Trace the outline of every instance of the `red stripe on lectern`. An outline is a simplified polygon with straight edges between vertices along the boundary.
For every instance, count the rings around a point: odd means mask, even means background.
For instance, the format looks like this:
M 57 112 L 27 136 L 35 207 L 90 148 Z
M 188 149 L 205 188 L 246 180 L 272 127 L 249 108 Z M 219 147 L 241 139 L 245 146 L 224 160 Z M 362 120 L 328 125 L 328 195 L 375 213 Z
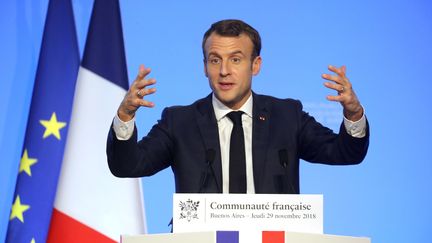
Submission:
M 285 241 L 285 232 L 283 231 L 263 231 L 262 234 L 262 243 L 284 243 Z
M 60 242 L 65 243 L 74 243 L 78 242 L 83 243 L 116 243 L 113 240 L 93 229 L 80 222 L 65 214 L 55 209 L 53 211 L 47 242 L 50 243 L 56 243 Z

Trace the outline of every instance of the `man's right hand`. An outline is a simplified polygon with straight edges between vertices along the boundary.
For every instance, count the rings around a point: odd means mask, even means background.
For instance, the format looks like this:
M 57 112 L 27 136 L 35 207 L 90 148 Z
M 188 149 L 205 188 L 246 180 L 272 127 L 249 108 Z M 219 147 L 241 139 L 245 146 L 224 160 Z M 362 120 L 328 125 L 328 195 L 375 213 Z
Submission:
M 129 121 L 134 118 L 135 114 L 139 107 L 143 106 L 148 107 L 154 107 L 154 103 L 144 99 L 145 96 L 156 92 L 156 88 L 148 88 L 146 87 L 156 83 L 156 80 L 152 78 L 146 79 L 144 78 L 151 72 L 151 68 L 145 68 L 144 65 L 140 65 L 138 74 L 136 78 L 130 87 L 119 107 L 117 113 L 120 119 L 125 122 Z

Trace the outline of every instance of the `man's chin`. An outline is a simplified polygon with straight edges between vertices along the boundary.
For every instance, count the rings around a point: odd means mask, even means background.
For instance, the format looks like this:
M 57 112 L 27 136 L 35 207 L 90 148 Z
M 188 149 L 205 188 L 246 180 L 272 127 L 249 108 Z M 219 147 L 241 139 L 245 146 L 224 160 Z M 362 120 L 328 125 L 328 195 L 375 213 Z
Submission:
M 235 100 L 233 98 L 226 95 L 221 95 L 223 96 L 217 95 L 216 96 L 216 97 L 220 102 L 229 107 L 233 106 L 234 103 L 235 105 Z

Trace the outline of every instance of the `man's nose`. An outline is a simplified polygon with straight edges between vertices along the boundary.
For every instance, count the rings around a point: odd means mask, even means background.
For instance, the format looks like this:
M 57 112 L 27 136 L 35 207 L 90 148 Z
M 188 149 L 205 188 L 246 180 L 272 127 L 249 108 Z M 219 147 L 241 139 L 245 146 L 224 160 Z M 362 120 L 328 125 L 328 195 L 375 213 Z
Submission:
M 223 61 L 220 66 L 220 76 L 224 77 L 229 75 L 230 73 L 230 66 L 228 61 Z

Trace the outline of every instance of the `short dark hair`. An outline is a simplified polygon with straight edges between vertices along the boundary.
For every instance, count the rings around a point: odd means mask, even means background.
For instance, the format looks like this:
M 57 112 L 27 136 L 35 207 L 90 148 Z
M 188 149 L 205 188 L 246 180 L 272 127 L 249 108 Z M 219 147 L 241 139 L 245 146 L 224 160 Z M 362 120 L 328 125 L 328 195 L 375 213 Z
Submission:
M 210 28 L 205 32 L 202 43 L 202 48 L 204 56 L 204 60 L 206 60 L 205 44 L 210 35 L 214 32 L 220 36 L 231 37 L 235 37 L 239 36 L 244 33 L 250 38 L 253 44 L 252 60 L 256 57 L 260 55 L 261 47 L 261 38 L 257 30 L 248 24 L 240 20 L 232 19 L 228 19 L 226 20 L 222 20 L 212 24 Z

